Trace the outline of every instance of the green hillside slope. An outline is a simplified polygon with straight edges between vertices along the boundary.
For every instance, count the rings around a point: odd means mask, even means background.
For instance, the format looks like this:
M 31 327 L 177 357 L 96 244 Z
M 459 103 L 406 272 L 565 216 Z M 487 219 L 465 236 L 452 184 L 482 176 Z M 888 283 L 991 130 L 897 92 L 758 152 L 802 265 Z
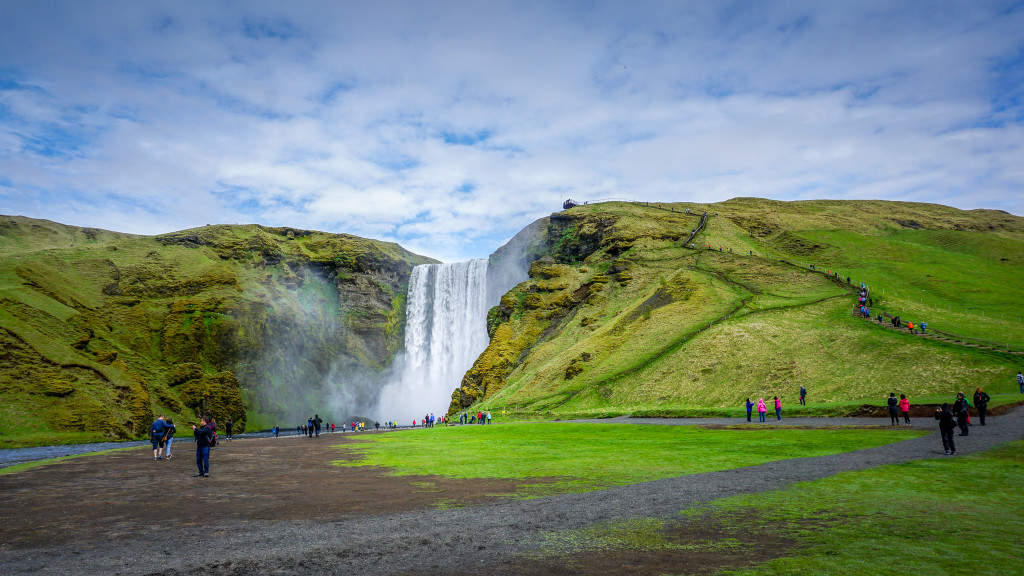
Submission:
M 208 411 L 222 421 L 230 416 L 242 431 L 248 425 L 268 426 L 283 418 L 295 419 L 322 404 L 325 379 L 358 379 L 385 367 L 402 344 L 408 276 L 414 265 L 431 261 L 391 244 L 350 236 L 262 226 L 211 226 L 153 237 L 136 236 L 67 226 L 45 221 L 3 216 L 0 225 L 0 447 L 108 437 L 127 438 L 146 433 L 155 412 L 189 420 L 198 411 Z
M 506 295 L 489 316 L 492 341 L 453 395 L 452 412 L 469 406 L 568 415 L 672 412 L 677 410 L 739 406 L 745 398 L 780 396 L 789 404 L 802 384 L 818 402 L 876 401 L 894 390 L 916 398 L 984 385 L 990 392 L 1011 391 L 1019 355 L 964 346 L 898 332 L 852 314 L 861 282 L 871 289 L 873 316 L 884 312 L 946 332 L 999 344 L 1004 349 L 1024 351 L 1024 219 L 996 211 L 963 211 L 943 206 L 888 202 L 780 202 L 744 198 L 711 205 L 606 203 L 578 207 L 550 216 L 546 232 L 533 250 L 548 256 L 534 263 L 528 280 Z M 685 244 L 706 210 L 709 219 L 690 244 Z

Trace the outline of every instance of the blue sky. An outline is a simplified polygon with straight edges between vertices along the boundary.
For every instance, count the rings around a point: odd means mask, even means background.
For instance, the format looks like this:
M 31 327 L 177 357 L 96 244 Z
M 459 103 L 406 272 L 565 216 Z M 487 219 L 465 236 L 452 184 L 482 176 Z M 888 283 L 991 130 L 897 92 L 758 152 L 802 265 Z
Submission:
M 907 200 L 1024 212 L 1024 2 L 940 2 L 678 2 L 181 2 L 0 0 L 0 212 L 142 234 L 156 234 L 211 223 L 260 223 L 348 233 L 398 242 L 413 251 L 448 261 L 485 256 L 528 223 L 560 208 L 563 198 L 712 202 L 745 195 L 787 200 L 820 198 Z

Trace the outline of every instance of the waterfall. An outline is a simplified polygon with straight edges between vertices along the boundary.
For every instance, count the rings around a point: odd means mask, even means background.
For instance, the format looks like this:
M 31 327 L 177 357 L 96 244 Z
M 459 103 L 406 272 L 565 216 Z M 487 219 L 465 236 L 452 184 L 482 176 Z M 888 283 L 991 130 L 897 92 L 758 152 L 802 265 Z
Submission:
M 396 420 L 406 426 L 430 412 L 438 416 L 447 412 L 453 392 L 460 386 L 463 377 L 490 342 L 485 327 L 489 308 L 497 305 L 503 295 L 528 277 L 529 266 L 536 257 L 529 247 L 546 231 L 547 219 L 542 217 L 524 228 L 488 258 L 448 264 L 417 265 L 411 272 L 408 291 L 404 354 L 396 360 L 386 383 L 380 389 L 376 410 L 377 417 L 383 420 Z
M 410 275 L 405 334 L 405 354 L 390 382 L 383 388 L 377 413 L 384 420 L 397 420 L 401 424 L 410 424 L 413 419 L 418 421 L 427 413 L 442 414 L 447 412 L 452 393 L 459 385 L 463 376 L 487 345 L 486 316 L 489 307 L 487 285 L 488 260 L 483 259 L 448 264 L 432 264 L 416 266 Z

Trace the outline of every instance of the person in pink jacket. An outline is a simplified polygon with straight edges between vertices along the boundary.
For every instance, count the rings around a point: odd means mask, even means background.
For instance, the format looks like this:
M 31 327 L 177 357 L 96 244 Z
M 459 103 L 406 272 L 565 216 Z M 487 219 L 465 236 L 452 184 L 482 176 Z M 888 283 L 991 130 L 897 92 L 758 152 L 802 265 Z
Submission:
M 904 419 L 906 424 L 910 424 L 909 415 L 909 401 L 904 394 L 900 394 L 899 409 Z
M 777 420 L 781 421 L 781 401 L 777 395 L 774 398 L 775 409 Z
M 766 421 L 766 415 L 767 409 L 763 398 L 759 398 L 757 408 L 759 415 L 760 422 L 763 423 Z

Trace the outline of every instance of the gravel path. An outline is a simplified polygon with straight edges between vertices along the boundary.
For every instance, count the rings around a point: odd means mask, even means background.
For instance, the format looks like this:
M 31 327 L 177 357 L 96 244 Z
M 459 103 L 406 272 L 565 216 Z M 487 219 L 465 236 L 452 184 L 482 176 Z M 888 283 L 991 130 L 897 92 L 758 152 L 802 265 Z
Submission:
M 526 501 L 501 501 L 454 510 L 427 510 L 354 518 L 332 523 L 290 522 L 252 522 L 235 529 L 183 530 L 170 525 L 160 530 L 145 531 L 130 541 L 108 542 L 89 548 L 38 550 L 2 550 L 0 560 L 4 574 L 208 574 L 342 574 L 349 575 L 420 574 L 456 568 L 461 572 L 481 569 L 490 574 L 516 574 L 515 558 L 530 551 L 538 532 L 582 528 L 596 523 L 646 517 L 669 517 L 686 508 L 723 497 L 779 489 L 796 482 L 823 478 L 837 473 L 924 458 L 944 458 L 934 422 L 920 422 L 930 435 L 881 447 L 834 455 L 774 462 L 756 466 L 655 481 L 582 494 L 568 494 Z M 1024 438 L 1024 408 L 1020 407 L 1003 416 L 989 418 L 988 427 L 973 426 L 970 436 L 956 438 L 960 454 L 976 453 L 1006 442 Z M 782 425 L 830 426 L 843 425 L 886 425 L 888 420 L 839 418 L 784 418 Z M 736 424 L 736 419 L 662 419 L 646 421 L 631 418 L 630 423 L 685 424 Z

